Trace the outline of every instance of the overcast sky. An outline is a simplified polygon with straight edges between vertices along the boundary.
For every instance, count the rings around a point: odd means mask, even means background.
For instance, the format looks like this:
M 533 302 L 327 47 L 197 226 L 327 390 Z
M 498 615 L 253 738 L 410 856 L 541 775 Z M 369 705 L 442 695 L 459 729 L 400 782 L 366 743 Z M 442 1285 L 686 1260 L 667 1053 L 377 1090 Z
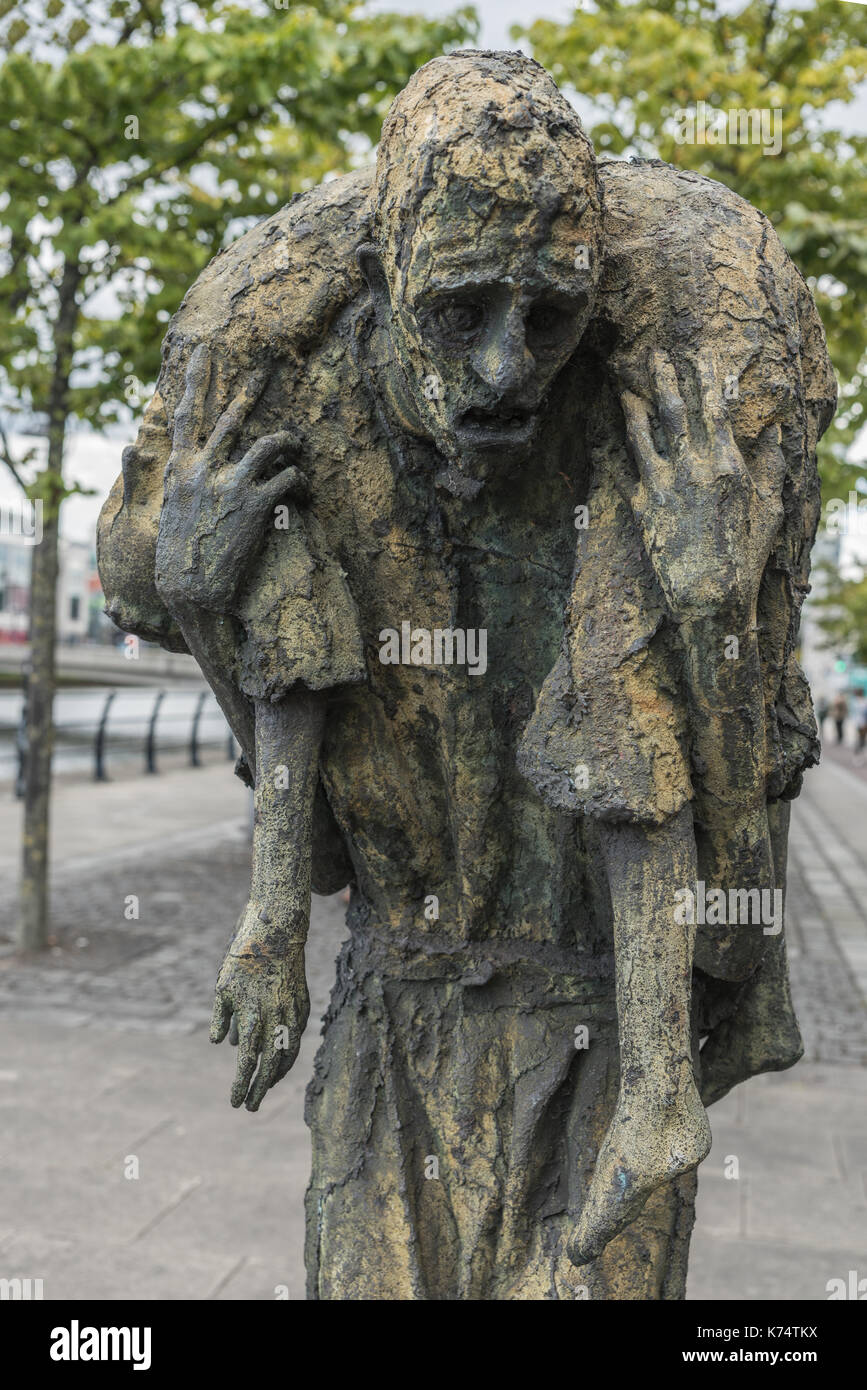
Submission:
M 480 47 L 494 49 L 522 49 L 529 53 L 529 45 L 517 43 L 508 36 L 511 26 L 518 24 L 528 27 L 536 20 L 542 18 L 563 22 L 574 14 L 577 5 L 571 0 L 473 0 L 481 21 Z M 834 121 L 838 128 L 856 133 L 867 133 L 867 90 L 863 90 L 854 104 L 836 103 L 828 107 L 829 119 Z M 432 17 L 448 14 L 458 7 L 460 0 L 374 0 L 373 9 L 411 12 L 420 11 Z M 744 0 L 720 0 L 720 8 L 735 11 L 742 9 Z M 580 115 L 588 114 L 581 102 L 576 102 Z M 783 0 L 781 8 L 795 7 Z

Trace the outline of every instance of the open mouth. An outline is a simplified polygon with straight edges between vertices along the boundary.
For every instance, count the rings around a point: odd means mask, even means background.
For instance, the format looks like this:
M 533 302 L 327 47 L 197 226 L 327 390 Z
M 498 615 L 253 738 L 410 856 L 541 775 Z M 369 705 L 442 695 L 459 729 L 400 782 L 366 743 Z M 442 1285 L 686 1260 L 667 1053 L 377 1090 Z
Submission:
M 496 410 L 471 409 L 459 419 L 455 432 L 460 442 L 476 447 L 499 446 L 506 444 L 518 444 L 528 441 L 532 435 L 536 421 L 535 411 L 504 407 Z

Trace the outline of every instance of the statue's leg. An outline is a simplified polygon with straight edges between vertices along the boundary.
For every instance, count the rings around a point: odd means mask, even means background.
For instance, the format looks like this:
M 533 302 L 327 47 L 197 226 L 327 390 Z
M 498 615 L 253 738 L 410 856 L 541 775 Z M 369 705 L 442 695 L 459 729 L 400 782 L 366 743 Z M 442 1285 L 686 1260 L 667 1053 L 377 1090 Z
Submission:
M 575 1055 L 572 1016 L 550 1025 L 543 1006 L 521 1012 L 510 975 L 474 971 L 471 959 L 450 957 L 446 967 L 453 978 L 422 978 L 426 963 L 407 962 L 403 975 L 393 968 L 385 976 L 364 965 L 365 950 L 348 947 L 341 963 L 331 1014 L 308 1096 L 307 1118 L 313 1132 L 313 1174 L 307 1203 L 309 1296 L 330 1299 L 472 1300 L 504 1297 L 497 1283 L 525 1262 L 527 1235 L 534 1225 L 528 1211 L 538 1172 L 550 1183 L 549 1144 L 538 1128 Z M 556 1133 L 562 1148 L 562 1123 Z
M 646 1210 L 601 1258 L 577 1272 L 566 1255 L 566 1243 L 585 1198 L 598 1149 L 615 1110 L 619 1078 L 614 1002 L 607 977 L 593 985 L 517 969 L 448 980 L 412 980 L 413 969 L 385 978 L 365 962 L 365 951 L 350 944 L 343 953 L 325 1037 L 308 1094 L 308 1121 L 313 1133 L 313 1174 L 307 1200 L 308 1296 L 328 1300 L 541 1300 L 582 1298 L 682 1298 L 694 1191 L 692 1180 L 667 1182 L 647 1203 Z M 589 1024 L 590 1049 L 578 1051 L 575 1038 L 580 1024 Z M 588 1003 L 570 1003 L 583 992 Z
M 338 962 L 338 973 L 312 1081 L 308 1087 L 305 1117 L 312 1133 L 313 1169 L 306 1199 L 306 1258 L 308 1298 L 327 1300 L 415 1300 L 428 1298 L 412 1209 L 406 1186 L 414 1179 L 406 1149 L 413 1136 L 402 1131 L 394 1069 L 400 1065 L 381 980 L 348 942 Z M 434 1212 L 434 1231 L 446 1231 L 448 1212 Z M 439 1184 L 433 1181 L 429 1198 L 435 1203 Z M 443 1258 L 449 1254 L 448 1241 L 443 1240 Z

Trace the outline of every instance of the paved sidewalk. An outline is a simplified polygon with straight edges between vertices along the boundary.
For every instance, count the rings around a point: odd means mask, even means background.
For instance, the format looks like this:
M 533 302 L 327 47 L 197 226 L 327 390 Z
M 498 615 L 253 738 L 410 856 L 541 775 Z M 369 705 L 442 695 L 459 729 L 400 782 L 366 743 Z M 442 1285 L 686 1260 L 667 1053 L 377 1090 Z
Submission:
M 67 874 L 96 873 L 100 868 L 130 855 L 157 860 L 164 850 L 179 842 L 191 845 L 212 841 L 250 822 L 250 792 L 235 775 L 228 759 L 195 770 L 183 769 L 151 776 L 126 776 L 100 784 L 90 780 L 62 781 L 55 786 L 50 830 L 52 875 L 59 881 Z M 14 887 L 18 874 L 23 803 L 15 799 L 8 785 L 0 788 L 0 885 Z M 0 931 L 12 929 L 13 904 L 6 892 L 0 902 Z
M 46 1298 L 274 1299 L 277 1288 L 303 1298 L 303 1195 L 310 1163 L 302 1099 L 344 929 L 341 898 L 316 899 L 308 955 L 312 1020 L 296 1067 L 255 1116 L 228 1106 L 234 1053 L 206 1042 L 212 983 L 228 937 L 246 896 L 249 861 L 249 796 L 226 765 L 101 786 L 61 787 L 55 808 L 54 947 L 46 956 L 23 963 L 1 948 L 15 876 L 14 804 L 0 802 L 0 954 L 0 1277 L 43 1278 Z M 753 1080 L 710 1111 L 715 1146 L 702 1171 L 688 1293 L 689 1298 L 827 1298 L 826 1282 L 854 1270 L 867 1277 L 867 1011 L 864 998 L 866 784 L 831 763 L 810 775 L 793 820 L 789 907 L 793 983 L 809 1057 L 792 1072 Z M 123 906 L 133 893 L 139 900 L 139 920 L 126 921 Z
M 59 787 L 55 805 L 52 950 L 25 962 L 0 947 L 0 1277 L 43 1278 L 45 1298 L 273 1299 L 277 1288 L 303 1299 L 303 1195 L 309 1173 L 309 1134 L 303 1122 L 303 1100 L 344 927 L 345 905 L 340 898 L 316 899 L 307 959 L 312 1018 L 295 1068 L 256 1115 L 231 1110 L 228 1100 L 236 1055 L 227 1043 L 216 1049 L 207 1040 L 214 978 L 249 886 L 250 796 L 227 764 L 108 784 Z M 10 904 L 17 866 L 9 853 L 0 860 L 0 903 Z M 0 802 L 0 843 L 6 847 L 20 809 Z M 125 902 L 132 893 L 139 898 L 139 920 L 124 919 Z M 14 929 L 9 911 L 0 920 L 0 940 Z
M 787 939 L 794 1000 L 805 1042 L 805 1060 L 788 1072 L 754 1078 L 710 1110 L 714 1148 L 700 1171 L 698 1209 L 688 1284 L 688 1298 L 757 1299 L 827 1299 L 826 1283 L 855 1269 L 867 1278 L 867 784 L 826 751 L 821 768 L 808 770 L 801 797 L 793 804 L 787 899 Z

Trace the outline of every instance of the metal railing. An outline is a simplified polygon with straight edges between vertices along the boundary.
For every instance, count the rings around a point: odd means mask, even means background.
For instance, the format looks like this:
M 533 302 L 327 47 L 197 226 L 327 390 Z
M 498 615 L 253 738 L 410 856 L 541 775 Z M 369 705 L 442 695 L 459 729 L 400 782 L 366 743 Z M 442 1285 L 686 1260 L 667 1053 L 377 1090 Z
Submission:
M 59 691 L 55 697 L 54 726 L 55 762 L 59 770 L 91 769 L 94 781 L 108 782 L 111 763 L 141 759 L 142 771 L 152 776 L 159 772 L 161 755 L 181 752 L 189 767 L 202 767 L 205 751 L 234 760 L 238 752 L 235 740 L 213 694 L 207 687 L 190 689 L 150 689 L 137 686 L 108 690 Z M 25 671 L 19 714 L 14 723 L 0 719 L 0 760 L 13 760 L 12 774 L 15 796 L 22 797 L 26 754 L 27 675 Z

